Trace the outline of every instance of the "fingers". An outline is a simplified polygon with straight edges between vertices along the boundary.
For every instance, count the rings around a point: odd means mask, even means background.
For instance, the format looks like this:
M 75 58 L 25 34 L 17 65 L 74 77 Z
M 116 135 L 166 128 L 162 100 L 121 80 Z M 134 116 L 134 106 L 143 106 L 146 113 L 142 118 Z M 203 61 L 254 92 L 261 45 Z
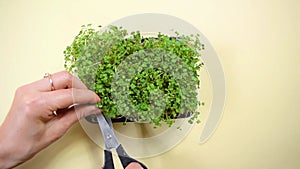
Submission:
M 135 162 L 133 162 L 129 164 L 125 169 L 142 169 L 141 165 Z
M 36 114 L 44 120 L 46 121 L 51 120 L 56 113 L 62 112 L 62 110 L 67 108 L 72 105 L 77 104 L 94 104 L 100 101 L 100 98 L 93 92 L 87 89 L 87 87 L 77 78 L 72 75 L 66 71 L 55 73 L 52 75 L 48 75 L 47 77 L 27 85 L 23 86 L 22 89 L 31 95 L 35 93 L 39 101 L 37 101 L 44 109 L 43 114 Z
M 50 107 L 52 111 L 55 111 L 59 109 L 63 109 L 68 107 L 74 104 L 80 104 L 78 105 L 87 104 L 94 104 L 100 101 L 100 99 L 98 95 L 91 91 L 86 89 L 80 89 L 70 88 L 72 89 L 58 90 L 57 90 L 47 93 L 48 98 L 47 99 L 47 103 Z
M 104 112 L 102 111 L 104 110 L 100 109 L 94 105 L 77 105 L 79 106 L 75 106 L 74 109 L 75 113 L 72 114 L 76 114 L 77 120 L 79 120 L 87 116 L 94 114 L 98 114 Z
M 50 128 L 52 129 L 48 130 L 47 129 L 46 138 L 51 140 L 54 141 L 56 140 L 66 133 L 67 130 L 76 122 L 85 115 L 87 116 L 88 115 L 100 113 L 102 111 L 93 105 L 82 105 L 75 108 L 62 110 L 62 111 L 66 111 L 60 114 L 52 120 L 47 123 L 49 129 Z
M 79 105 L 81 106 L 76 106 L 75 108 L 64 110 L 67 112 L 64 112 L 61 118 L 57 119 L 59 125 L 64 124 L 66 128 L 68 128 L 80 119 L 92 114 L 97 114 L 102 113 L 102 110 L 101 110 L 94 105 Z
M 33 89 L 44 92 L 49 91 L 51 91 L 51 89 L 59 90 L 60 89 L 74 88 L 85 89 L 87 88 L 79 79 L 68 72 L 66 71 L 63 71 L 59 72 L 47 77 L 32 83 L 30 85 Z

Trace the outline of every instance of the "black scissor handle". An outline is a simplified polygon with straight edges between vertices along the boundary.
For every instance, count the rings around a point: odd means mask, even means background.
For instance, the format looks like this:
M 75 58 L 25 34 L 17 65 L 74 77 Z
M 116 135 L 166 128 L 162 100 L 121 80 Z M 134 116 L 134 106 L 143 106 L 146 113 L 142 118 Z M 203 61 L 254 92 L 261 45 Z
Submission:
M 104 150 L 105 159 L 105 163 L 104 164 L 103 169 L 115 169 L 113 159 L 112 152 L 108 150 Z M 142 169 L 148 169 L 144 164 L 128 156 L 123 156 L 119 155 L 119 158 L 121 162 L 124 169 L 130 164 L 130 163 L 135 162 L 139 164 L 144 168 Z
M 104 164 L 103 169 L 115 169 L 114 166 L 113 158 L 112 153 L 112 152 L 108 150 L 104 150 L 105 159 L 105 163 Z
M 130 157 L 126 152 L 122 145 L 120 144 L 116 149 L 118 155 L 124 169 L 130 164 L 130 163 L 135 162 L 139 164 L 144 168 L 142 169 L 147 169 L 147 167 L 142 163 Z
M 144 164 L 132 158 L 127 156 L 123 156 L 119 155 L 119 158 L 121 162 L 124 169 L 125 169 L 130 163 L 135 162 L 139 164 L 144 168 L 142 169 L 148 169 Z

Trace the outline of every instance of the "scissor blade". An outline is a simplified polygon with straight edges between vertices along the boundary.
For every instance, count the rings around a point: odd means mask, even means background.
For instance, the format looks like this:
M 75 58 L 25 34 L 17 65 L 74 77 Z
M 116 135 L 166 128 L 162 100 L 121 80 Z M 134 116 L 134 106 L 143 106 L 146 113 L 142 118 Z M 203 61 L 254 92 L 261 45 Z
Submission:
M 106 117 L 108 116 L 103 115 L 106 121 L 112 130 L 113 130 L 113 126 L 111 118 Z
M 119 144 L 113 131 L 113 129 L 108 123 L 105 118 L 103 114 L 101 113 L 96 115 L 97 117 L 98 124 L 102 133 L 103 138 L 105 142 L 106 149 L 118 148 Z

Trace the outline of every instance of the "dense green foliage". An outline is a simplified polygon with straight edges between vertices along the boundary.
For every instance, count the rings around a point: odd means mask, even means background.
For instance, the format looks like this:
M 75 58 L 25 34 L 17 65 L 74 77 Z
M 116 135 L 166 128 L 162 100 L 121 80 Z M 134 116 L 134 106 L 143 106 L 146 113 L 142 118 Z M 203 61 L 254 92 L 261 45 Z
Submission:
M 200 60 L 200 56 L 199 51 L 204 49 L 204 45 L 199 42 L 199 35 L 191 35 L 187 36 L 176 33 L 177 37 L 172 37 L 159 33 L 157 37 L 143 38 L 138 30 L 129 34 L 125 29 L 109 25 L 108 29 L 97 31 L 91 25 L 83 26 L 81 30 L 72 43 L 64 52 L 65 58 L 65 68 L 72 73 L 76 73 L 89 89 L 93 90 L 100 96 L 102 100 L 97 106 L 103 109 L 105 114 L 112 118 L 120 116 L 125 116 L 132 120 L 139 121 L 146 121 L 154 124 L 158 126 L 164 122 L 170 125 L 174 124 L 174 120 L 178 115 L 193 112 L 193 114 L 190 118 L 191 123 L 195 121 L 199 114 L 197 107 L 204 104 L 197 100 L 197 89 L 200 84 L 198 71 L 203 64 Z M 156 111 L 162 111 L 158 115 Z

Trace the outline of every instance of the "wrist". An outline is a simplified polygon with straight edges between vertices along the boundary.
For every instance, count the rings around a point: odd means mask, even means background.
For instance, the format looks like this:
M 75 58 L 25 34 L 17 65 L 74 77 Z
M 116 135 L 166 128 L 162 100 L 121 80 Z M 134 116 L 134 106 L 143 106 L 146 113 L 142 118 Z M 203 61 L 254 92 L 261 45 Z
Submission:
M 10 168 L 11 165 L 8 156 L 10 155 L 7 155 L 7 151 L 5 149 L 5 143 L 4 145 L 1 139 L 0 144 L 0 169 L 6 169 Z
M 0 128 L 0 169 L 9 169 L 14 167 L 21 163 L 22 162 L 17 162 L 19 161 L 14 158 L 16 156 L 12 155 L 14 154 L 13 150 L 10 149 L 10 144 L 7 139 L 5 135 L 6 134 L 1 131 L 1 125 Z

